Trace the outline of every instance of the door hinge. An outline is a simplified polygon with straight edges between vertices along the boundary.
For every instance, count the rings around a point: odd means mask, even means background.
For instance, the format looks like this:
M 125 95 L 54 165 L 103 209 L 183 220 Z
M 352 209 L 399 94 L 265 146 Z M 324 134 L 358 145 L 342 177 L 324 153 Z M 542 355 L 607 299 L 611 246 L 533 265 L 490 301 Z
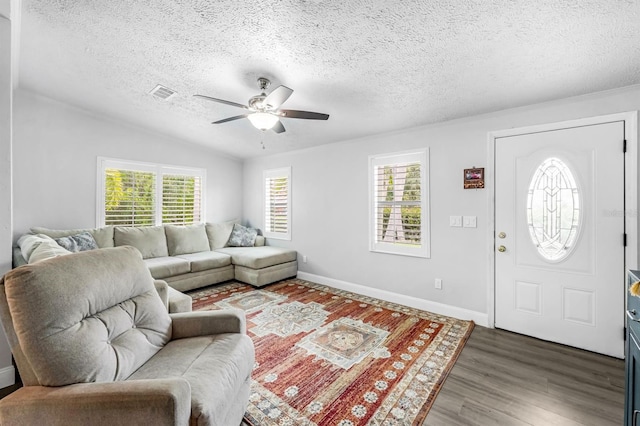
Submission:
M 625 232 L 623 235 L 623 246 L 626 247 L 627 245 L 627 235 Z
M 626 341 L 627 337 L 627 328 L 625 327 L 623 327 L 623 340 Z
M 627 151 L 627 140 L 625 140 L 627 139 L 623 140 L 623 153 L 626 153 Z

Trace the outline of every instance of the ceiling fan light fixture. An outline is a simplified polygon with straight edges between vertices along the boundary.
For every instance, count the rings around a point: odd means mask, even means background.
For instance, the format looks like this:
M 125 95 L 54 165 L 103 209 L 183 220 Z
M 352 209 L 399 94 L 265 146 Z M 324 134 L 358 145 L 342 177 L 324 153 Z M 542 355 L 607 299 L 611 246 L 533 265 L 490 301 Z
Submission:
M 274 127 L 274 126 L 279 120 L 278 116 L 269 113 L 263 112 L 257 112 L 247 116 L 253 126 L 260 130 L 268 130 Z

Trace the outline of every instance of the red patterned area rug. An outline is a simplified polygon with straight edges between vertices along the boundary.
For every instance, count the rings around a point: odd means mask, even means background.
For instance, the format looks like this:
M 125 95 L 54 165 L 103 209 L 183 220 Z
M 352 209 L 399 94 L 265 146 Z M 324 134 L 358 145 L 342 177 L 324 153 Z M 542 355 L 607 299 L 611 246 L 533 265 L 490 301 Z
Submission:
M 253 426 L 272 426 L 333 425 L 344 426 L 367 425 L 419 425 L 425 418 L 439 390 L 473 329 L 473 322 L 458 320 L 297 279 L 290 279 L 259 289 L 236 282 L 211 287 L 191 293 L 194 310 L 214 310 L 230 307 L 243 309 L 247 316 L 247 331 L 255 345 L 256 357 L 249 405 L 244 420 Z

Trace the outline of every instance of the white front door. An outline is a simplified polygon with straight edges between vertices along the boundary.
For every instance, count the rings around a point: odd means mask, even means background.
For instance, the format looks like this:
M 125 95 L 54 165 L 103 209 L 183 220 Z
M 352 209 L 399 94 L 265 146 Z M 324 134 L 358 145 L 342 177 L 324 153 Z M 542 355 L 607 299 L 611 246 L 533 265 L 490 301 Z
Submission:
M 623 356 L 625 254 L 624 239 L 624 121 L 617 121 L 499 138 L 495 140 L 495 327 L 543 339 L 618 357 Z

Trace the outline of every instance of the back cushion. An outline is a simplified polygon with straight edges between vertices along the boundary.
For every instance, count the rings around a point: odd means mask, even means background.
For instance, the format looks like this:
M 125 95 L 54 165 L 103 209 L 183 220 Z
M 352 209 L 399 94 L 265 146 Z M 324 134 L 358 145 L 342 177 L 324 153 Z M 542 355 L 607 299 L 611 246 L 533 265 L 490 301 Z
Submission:
M 171 320 L 155 288 L 150 274 L 136 249 L 129 247 L 120 247 L 88 251 L 62 256 L 12 270 L 5 275 L 5 291 L 16 335 L 23 352 L 40 384 L 46 386 L 58 386 L 87 382 L 106 382 L 125 379 L 165 345 L 171 337 Z
M 84 229 L 54 230 L 42 227 L 33 227 L 29 230 L 34 234 L 43 234 L 55 239 L 56 238 L 66 237 L 79 234 L 83 232 L 89 232 L 93 237 L 100 248 L 114 247 L 114 226 L 107 226 L 102 228 Z
M 201 252 L 210 250 L 209 242 L 204 224 L 197 224 L 199 225 L 181 226 L 166 225 L 165 230 L 169 255 L 171 256 Z
M 138 249 L 142 255 L 144 259 L 158 257 L 164 257 L 168 256 L 168 250 L 164 226 L 153 226 L 151 227 L 115 227 L 114 238 L 115 246 L 120 246 L 127 245 L 132 246 Z
M 238 220 L 229 221 L 220 223 L 206 223 L 206 230 L 210 245 L 210 249 L 213 250 L 225 247 L 232 231 L 234 227 L 234 224 L 239 222 Z

